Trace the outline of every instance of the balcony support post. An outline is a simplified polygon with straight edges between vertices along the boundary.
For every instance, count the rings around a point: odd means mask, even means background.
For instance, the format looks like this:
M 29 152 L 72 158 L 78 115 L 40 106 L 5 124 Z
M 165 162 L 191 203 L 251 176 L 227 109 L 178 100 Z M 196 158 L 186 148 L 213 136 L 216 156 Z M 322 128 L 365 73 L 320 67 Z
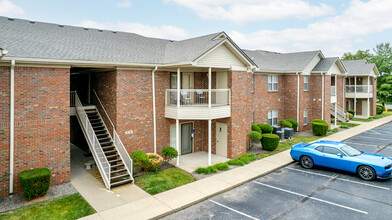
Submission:
M 335 74 L 335 95 L 336 99 L 335 104 L 335 110 L 334 108 L 335 113 L 333 114 L 335 114 L 335 118 L 334 122 L 335 128 L 337 125 L 337 110 L 338 100 L 337 85 L 337 74 Z
M 209 119 L 208 122 L 208 166 L 210 166 L 212 164 L 211 159 L 211 152 L 212 154 L 211 150 L 212 152 L 211 147 L 212 149 L 211 144 L 211 138 L 212 140 L 211 135 L 212 137 L 211 130 L 211 119 Z
M 212 80 L 211 67 L 209 67 L 208 70 L 208 107 L 211 108 L 211 92 L 212 84 L 211 82 Z
M 370 76 L 368 76 L 368 80 L 367 93 L 367 98 L 368 96 L 367 101 L 367 118 L 371 117 L 370 116 L 370 102 L 369 104 L 370 100 L 369 98 L 370 88 Z
M 176 164 L 177 165 L 181 164 L 180 163 L 179 161 L 180 159 L 180 134 L 179 125 L 179 121 L 180 120 L 176 119 L 176 149 L 178 153 Z
M 177 71 L 177 108 L 180 108 L 180 96 L 181 82 L 180 69 L 178 66 Z
M 322 77 L 322 99 L 321 97 L 322 101 L 322 109 L 321 114 L 322 112 L 321 119 L 324 120 L 324 95 L 325 97 L 324 92 L 325 94 L 324 87 L 324 80 L 325 76 L 324 73 L 321 73 Z
M 356 100 L 357 86 L 356 84 L 357 80 L 355 75 L 354 80 L 354 104 L 353 102 L 354 106 L 354 117 L 355 117 L 357 113 L 356 110 Z

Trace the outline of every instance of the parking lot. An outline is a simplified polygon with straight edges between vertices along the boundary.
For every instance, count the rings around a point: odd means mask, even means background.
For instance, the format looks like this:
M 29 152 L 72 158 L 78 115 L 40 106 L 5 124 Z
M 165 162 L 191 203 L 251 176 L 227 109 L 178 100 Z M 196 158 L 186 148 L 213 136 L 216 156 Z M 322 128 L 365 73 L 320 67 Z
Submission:
M 364 181 L 354 174 L 323 168 L 317 168 L 309 170 L 303 169 L 298 163 L 294 163 L 255 180 L 242 185 L 234 189 L 218 195 L 166 217 L 163 219 L 392 219 L 392 179 L 386 180 Z M 392 122 L 362 133 L 347 140 L 345 142 L 360 150 L 392 157 Z

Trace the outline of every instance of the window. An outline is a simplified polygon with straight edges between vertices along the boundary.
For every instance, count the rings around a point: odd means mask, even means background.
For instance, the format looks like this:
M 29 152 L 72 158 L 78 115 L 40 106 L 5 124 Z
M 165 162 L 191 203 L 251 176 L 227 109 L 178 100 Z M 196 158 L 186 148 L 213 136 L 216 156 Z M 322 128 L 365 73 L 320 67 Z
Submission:
M 170 73 L 170 89 L 177 89 L 177 73 Z
M 323 152 L 329 154 L 337 155 L 338 154 L 342 154 L 342 152 L 338 149 L 332 147 L 324 146 Z
M 308 91 L 308 76 L 304 76 L 304 91 Z
M 346 78 L 346 85 L 350 85 L 350 79 L 348 78 Z
M 271 125 L 277 125 L 278 123 L 278 110 L 269 110 L 268 113 L 268 124 Z
M 316 148 L 314 149 L 321 152 L 323 152 L 324 146 L 320 146 Z
M 307 125 L 308 119 L 308 112 L 306 108 L 304 111 L 304 114 L 303 119 L 304 125 Z
M 255 74 L 252 74 L 252 84 L 251 87 L 252 85 L 251 90 L 253 93 L 255 89 L 255 84 L 254 86 L 255 82 Z
M 254 124 L 254 112 L 252 112 L 251 115 L 251 124 Z
M 268 78 L 268 91 L 278 91 L 278 76 L 276 75 L 269 75 Z

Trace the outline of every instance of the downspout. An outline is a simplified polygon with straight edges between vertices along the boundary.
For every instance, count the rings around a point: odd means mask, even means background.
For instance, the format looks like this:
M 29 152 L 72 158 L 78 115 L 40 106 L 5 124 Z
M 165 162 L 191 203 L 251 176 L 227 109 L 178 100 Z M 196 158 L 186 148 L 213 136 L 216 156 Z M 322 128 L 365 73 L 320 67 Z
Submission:
M 154 153 L 156 154 L 157 145 L 156 144 L 156 107 L 155 90 L 155 72 L 158 68 L 158 66 L 157 66 L 153 69 L 152 74 L 152 87 L 153 105 L 153 126 L 154 132 L 153 130 L 154 140 Z
M 300 94 L 300 77 L 298 72 L 296 72 L 297 76 L 297 121 L 299 124 L 299 115 L 300 105 L 299 107 L 300 101 L 300 96 L 299 98 Z M 297 128 L 297 131 L 299 131 L 299 125 Z
M 324 80 L 325 76 L 322 72 L 321 74 L 322 76 L 322 115 L 321 119 L 324 120 L 324 98 L 325 94 L 324 87 Z
M 15 60 L 11 60 L 10 79 L 10 175 L 9 196 L 12 197 L 13 195 L 14 174 L 14 76 L 15 64 Z

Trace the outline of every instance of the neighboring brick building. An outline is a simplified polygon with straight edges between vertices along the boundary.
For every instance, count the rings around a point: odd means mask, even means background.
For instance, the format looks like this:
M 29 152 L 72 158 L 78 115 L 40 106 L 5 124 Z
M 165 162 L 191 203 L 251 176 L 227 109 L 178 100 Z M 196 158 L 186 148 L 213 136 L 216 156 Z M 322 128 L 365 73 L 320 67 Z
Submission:
M 90 135 L 103 143 L 98 137 L 106 134 L 88 133 L 83 128 L 80 111 L 87 115 L 87 111 L 97 108 L 109 134 L 113 134 L 113 125 L 124 146 L 124 151 L 130 153 L 135 150 L 160 153 L 163 147 L 171 146 L 177 148 L 181 155 L 201 151 L 219 155 L 232 158 L 245 153 L 248 142 L 246 134 L 251 130 L 251 123 L 276 123 L 282 119 L 291 118 L 300 121 L 299 131 L 309 130 L 312 119 L 321 118 L 330 123 L 332 98 L 330 85 L 337 85 L 337 102 L 339 107 L 344 103 L 343 78 L 345 71 L 338 58 L 326 58 L 318 51 L 283 54 L 261 51 L 243 51 L 223 32 L 180 41 L 172 41 L 144 37 L 136 34 L 89 29 L 0 17 L 0 51 L 9 50 L 5 57 L 0 55 L 0 100 L 2 107 L 0 114 L 0 187 L 0 197 L 21 191 L 18 175 L 22 170 L 47 166 L 52 172 L 52 185 L 70 182 L 70 142 L 82 139 Z M 97 123 L 88 118 L 90 127 Z M 14 105 L 10 105 L 13 94 Z M 14 165 L 9 164 L 14 157 Z M 10 183 L 14 188 L 12 192 Z

